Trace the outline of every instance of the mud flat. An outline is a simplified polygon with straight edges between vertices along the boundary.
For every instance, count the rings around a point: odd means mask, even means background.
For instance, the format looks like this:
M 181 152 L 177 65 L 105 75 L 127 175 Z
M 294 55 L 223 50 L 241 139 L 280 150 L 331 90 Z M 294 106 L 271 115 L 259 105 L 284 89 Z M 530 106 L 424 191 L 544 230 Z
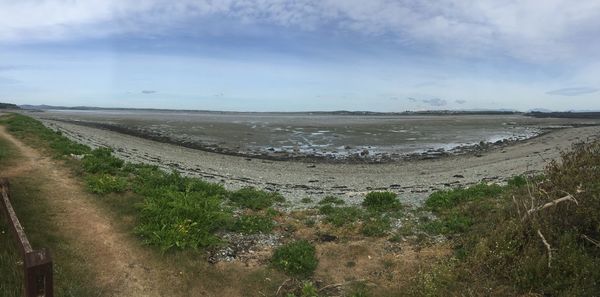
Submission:
M 204 151 L 129 135 L 113 131 L 37 116 L 49 127 L 62 132 L 71 139 L 94 147 L 105 146 L 113 148 L 116 155 L 129 161 L 154 164 L 169 170 L 177 170 L 189 175 L 200 177 L 208 181 L 222 183 L 227 189 L 236 189 L 246 186 L 252 186 L 268 190 L 279 191 L 290 201 L 290 207 L 305 207 L 311 205 L 299 202 L 302 198 L 311 197 L 315 202 L 327 195 L 335 195 L 345 199 L 349 203 L 359 203 L 367 192 L 375 190 L 387 190 L 396 192 L 403 201 L 410 204 L 418 204 L 433 191 L 450 187 L 469 185 L 483 181 L 501 182 L 514 175 L 541 171 L 548 160 L 558 157 L 561 150 L 568 149 L 572 143 L 600 137 L 600 126 L 581 126 L 595 124 L 591 122 L 545 121 L 546 125 L 547 133 L 525 140 L 503 145 L 493 145 L 469 154 L 451 155 L 433 159 L 407 160 L 375 164 L 344 162 L 306 162 L 269 160 L 244 156 L 236 156 Z M 569 128 L 568 123 L 575 125 Z

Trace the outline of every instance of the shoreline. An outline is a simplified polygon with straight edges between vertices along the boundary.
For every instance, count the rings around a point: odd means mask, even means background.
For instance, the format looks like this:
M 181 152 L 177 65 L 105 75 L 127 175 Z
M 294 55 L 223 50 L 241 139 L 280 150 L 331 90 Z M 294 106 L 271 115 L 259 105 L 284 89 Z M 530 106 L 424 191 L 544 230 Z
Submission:
M 60 131 L 73 140 L 95 147 L 105 146 L 112 148 L 117 156 L 129 162 L 153 164 L 165 170 L 176 170 L 184 174 L 219 183 L 232 190 L 248 186 L 281 193 L 288 199 L 290 208 L 305 208 L 310 207 L 327 195 L 339 196 L 349 204 L 358 204 L 369 191 L 391 191 L 397 193 L 403 202 L 410 205 L 418 205 L 434 191 L 456 187 L 463 187 L 482 182 L 502 182 L 517 174 L 533 174 L 542 170 L 547 160 L 557 158 L 561 150 L 568 149 L 572 143 L 600 135 L 600 126 L 557 129 L 530 139 L 505 146 L 492 148 L 477 154 L 456 155 L 439 158 L 373 164 L 359 163 L 343 163 L 278 161 L 219 154 L 151 140 L 107 130 L 58 121 L 41 119 L 44 124 L 54 130 Z M 302 198 L 311 198 L 313 203 L 301 203 Z
M 160 134 L 154 131 L 132 128 L 121 125 L 75 120 L 52 119 L 54 121 L 100 129 L 141 138 L 167 144 L 175 145 L 201 151 L 245 158 L 252 158 L 271 161 L 297 162 L 310 164 L 315 163 L 346 164 L 381 164 L 410 161 L 426 160 L 465 155 L 478 156 L 489 151 L 503 148 L 539 137 L 558 130 L 583 127 L 600 126 L 599 124 L 573 124 L 565 126 L 551 127 L 542 127 L 531 136 L 522 138 L 505 138 L 500 140 L 468 144 L 459 144 L 448 149 L 444 148 L 433 148 L 418 150 L 414 152 L 405 154 L 395 153 L 374 153 L 369 151 L 349 154 L 341 158 L 331 154 L 304 153 L 299 154 L 277 151 L 271 147 L 261 152 L 251 151 L 237 151 L 216 145 L 205 145 L 197 142 L 182 140 Z

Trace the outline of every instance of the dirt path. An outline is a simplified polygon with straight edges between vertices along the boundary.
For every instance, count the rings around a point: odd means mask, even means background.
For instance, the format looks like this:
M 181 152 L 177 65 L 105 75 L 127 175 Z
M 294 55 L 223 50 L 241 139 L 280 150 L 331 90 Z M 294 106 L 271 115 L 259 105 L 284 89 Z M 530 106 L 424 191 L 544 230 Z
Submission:
M 83 185 L 73 178 L 71 173 L 58 162 L 27 146 L 7 132 L 4 127 L 0 126 L 0 137 L 5 138 L 17 147 L 24 160 L 14 167 L 2 173 L 5 177 L 16 178 L 30 174 L 38 174 L 45 177 L 47 182 L 41 185 L 41 196 L 47 198 L 48 203 L 51 207 L 52 217 L 61 228 L 71 245 L 82 255 L 89 255 L 84 257 L 88 263 L 97 273 L 99 287 L 105 288 L 104 294 L 110 296 L 173 296 L 178 295 L 165 289 L 177 287 L 173 273 L 164 269 L 155 269 L 161 265 L 153 265 L 152 254 L 140 247 L 129 234 L 119 230 L 114 224 L 110 215 L 101 209 L 92 201 L 95 197 L 84 190 Z

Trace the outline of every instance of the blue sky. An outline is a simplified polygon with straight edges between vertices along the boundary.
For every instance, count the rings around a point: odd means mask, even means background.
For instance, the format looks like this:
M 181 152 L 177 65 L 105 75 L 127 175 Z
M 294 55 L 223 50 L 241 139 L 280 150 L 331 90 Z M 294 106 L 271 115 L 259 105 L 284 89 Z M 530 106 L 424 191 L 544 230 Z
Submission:
M 162 0 L 120 1 L 115 0 L 61 1 L 0 0 L 0 100 L 21 104 L 79 105 L 113 107 L 140 107 L 253 111 L 350 110 L 394 111 L 440 109 L 509 109 L 600 110 L 600 0 L 461 1 L 457 0 L 426 1 L 356 0 L 196 0 L 167 1 Z

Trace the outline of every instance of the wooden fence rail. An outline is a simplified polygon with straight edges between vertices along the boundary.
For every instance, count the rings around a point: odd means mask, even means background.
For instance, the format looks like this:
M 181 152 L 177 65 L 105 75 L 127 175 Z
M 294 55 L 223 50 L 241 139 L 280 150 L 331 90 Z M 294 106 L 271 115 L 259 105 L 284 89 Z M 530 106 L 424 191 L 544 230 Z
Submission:
M 11 204 L 10 200 L 9 181 L 4 178 L 0 178 L 0 187 L 2 199 L 0 205 L 10 227 L 23 258 L 24 276 L 24 291 L 25 297 L 53 297 L 53 274 L 52 261 L 50 253 L 47 249 L 34 250 L 28 240 L 25 232 Z

